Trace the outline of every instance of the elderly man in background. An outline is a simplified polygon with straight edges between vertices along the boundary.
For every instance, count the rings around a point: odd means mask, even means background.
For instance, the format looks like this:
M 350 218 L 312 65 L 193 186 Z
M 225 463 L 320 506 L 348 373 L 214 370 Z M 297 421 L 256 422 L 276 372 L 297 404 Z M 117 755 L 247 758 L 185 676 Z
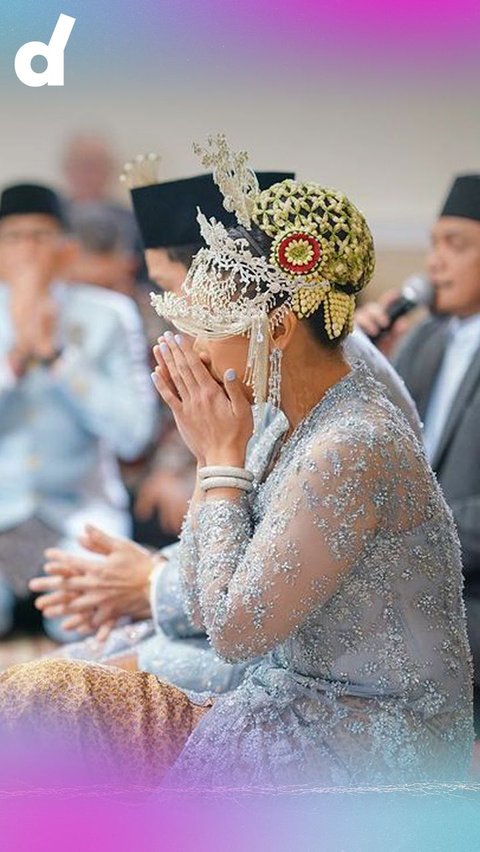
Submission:
M 121 293 L 136 300 L 138 285 L 135 279 L 138 264 L 132 251 L 128 251 L 122 243 L 121 232 L 116 218 L 112 211 L 100 204 L 84 204 L 74 211 L 70 218 L 72 229 L 79 246 L 79 250 L 69 272 L 69 280 L 78 283 L 88 283 Z
M 155 431 L 155 402 L 144 356 L 145 347 L 137 311 L 129 298 L 91 286 L 67 284 L 63 281 L 75 256 L 76 246 L 68 234 L 64 212 L 56 194 L 46 186 L 28 184 L 12 186 L 3 192 L 0 202 L 0 514 L 0 635 L 12 629 L 16 601 L 28 595 L 28 580 L 39 572 L 45 547 L 57 545 L 72 550 L 86 522 L 95 522 L 116 535 L 128 535 L 131 529 L 125 490 L 119 476 L 116 456 L 133 459 L 147 446 Z

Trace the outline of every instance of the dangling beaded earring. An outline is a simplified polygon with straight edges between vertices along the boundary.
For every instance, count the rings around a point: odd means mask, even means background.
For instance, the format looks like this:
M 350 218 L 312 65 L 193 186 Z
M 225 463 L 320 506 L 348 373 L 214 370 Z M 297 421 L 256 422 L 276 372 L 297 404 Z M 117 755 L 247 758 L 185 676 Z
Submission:
M 280 408 L 281 396 L 281 370 L 283 351 L 284 350 L 274 347 L 270 355 L 270 368 L 268 384 L 268 397 L 267 402 L 271 405 L 278 409 Z

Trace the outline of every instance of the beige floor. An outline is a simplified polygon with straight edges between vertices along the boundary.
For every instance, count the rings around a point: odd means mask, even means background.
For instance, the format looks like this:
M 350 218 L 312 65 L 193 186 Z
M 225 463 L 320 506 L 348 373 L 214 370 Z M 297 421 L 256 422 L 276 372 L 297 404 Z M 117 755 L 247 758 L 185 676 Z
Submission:
M 4 641 L 0 641 L 0 671 L 9 666 L 35 659 L 47 653 L 55 647 L 54 643 L 46 637 L 38 636 L 18 635 Z

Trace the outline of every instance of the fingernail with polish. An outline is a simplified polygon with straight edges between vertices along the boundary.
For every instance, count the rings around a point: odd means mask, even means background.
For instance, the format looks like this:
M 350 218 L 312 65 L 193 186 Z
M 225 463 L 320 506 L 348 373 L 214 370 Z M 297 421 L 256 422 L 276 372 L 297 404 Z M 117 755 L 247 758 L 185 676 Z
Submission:
M 163 342 L 160 345 L 160 350 L 162 354 L 166 354 L 169 352 L 169 348 L 167 344 Z
M 153 383 L 155 384 L 156 382 L 156 375 L 153 371 L 153 373 L 151 373 L 151 378 Z
M 181 346 L 183 342 L 183 338 L 181 335 L 177 334 L 174 339 L 177 344 L 177 345 Z
M 228 369 L 225 374 L 225 377 L 227 381 L 234 381 L 236 378 L 236 371 L 233 369 Z
M 172 332 L 171 331 L 167 331 L 164 334 L 164 338 L 165 336 L 166 340 L 170 341 L 172 340 L 174 336 Z

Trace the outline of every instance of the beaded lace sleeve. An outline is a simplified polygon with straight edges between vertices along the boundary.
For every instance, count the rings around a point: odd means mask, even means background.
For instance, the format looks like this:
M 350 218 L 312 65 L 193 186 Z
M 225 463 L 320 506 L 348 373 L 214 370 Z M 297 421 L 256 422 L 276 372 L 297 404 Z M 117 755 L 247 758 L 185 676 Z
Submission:
M 178 551 L 178 560 L 185 612 L 194 628 L 199 631 L 205 632 L 205 628 L 199 598 L 197 577 L 198 561 L 198 552 L 196 534 L 194 526 L 196 516 L 192 507 L 190 506 L 183 524 Z
M 409 466 L 404 462 L 400 477 L 394 478 L 392 464 L 396 458 L 389 441 L 362 440 L 334 436 L 310 447 L 298 454 L 272 489 L 261 521 L 254 530 L 248 501 L 245 497 L 234 503 L 223 500 L 203 502 L 196 514 L 197 578 L 198 600 L 208 634 L 217 653 L 232 662 L 264 654 L 294 633 L 313 610 L 324 604 L 334 593 L 345 575 L 357 563 L 372 537 L 393 517 L 407 527 L 419 520 L 422 510 L 414 502 L 416 469 L 414 458 Z

